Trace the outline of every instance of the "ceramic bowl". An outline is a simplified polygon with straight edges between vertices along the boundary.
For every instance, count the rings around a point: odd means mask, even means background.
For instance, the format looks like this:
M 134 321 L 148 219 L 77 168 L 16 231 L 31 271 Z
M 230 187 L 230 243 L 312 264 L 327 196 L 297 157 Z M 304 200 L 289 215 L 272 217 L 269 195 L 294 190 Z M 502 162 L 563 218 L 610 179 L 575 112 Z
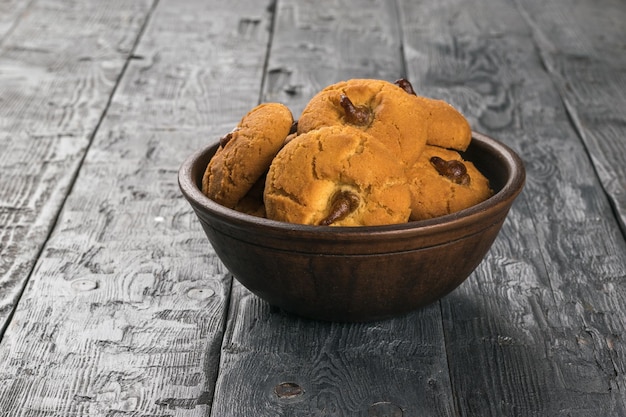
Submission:
M 179 185 L 184 196 L 192 206 L 216 254 L 236 279 L 252 292 L 269 303 L 288 312 L 314 319 L 357 322 L 383 319 L 404 314 L 440 299 L 461 284 L 481 262 L 497 236 L 512 204 L 523 188 L 525 180 L 525 169 L 519 156 L 507 146 L 482 134 L 474 133 L 471 144 L 463 156 L 474 163 L 490 181 L 495 194 L 485 201 L 462 211 L 432 219 L 396 225 L 364 227 L 340 227 L 297 225 L 247 215 L 220 205 L 203 195 L 200 188 L 204 170 L 219 145 L 213 144 L 190 156 L 179 170 Z

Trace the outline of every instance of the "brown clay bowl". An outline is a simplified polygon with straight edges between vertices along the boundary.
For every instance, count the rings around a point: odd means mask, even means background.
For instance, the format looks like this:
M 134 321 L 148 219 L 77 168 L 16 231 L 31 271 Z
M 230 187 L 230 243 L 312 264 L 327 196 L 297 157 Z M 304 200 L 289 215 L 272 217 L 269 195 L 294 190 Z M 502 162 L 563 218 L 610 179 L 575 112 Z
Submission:
M 214 144 L 190 156 L 179 170 L 179 184 L 183 194 L 193 208 L 215 252 L 234 277 L 252 292 L 272 305 L 304 317 L 333 321 L 370 321 L 400 315 L 431 303 L 452 291 L 464 281 L 480 263 L 496 238 L 513 202 L 524 186 L 525 170 L 521 159 L 509 148 L 495 140 L 474 132 L 472 143 L 463 156 L 472 162 L 488 177 L 495 192 L 491 198 L 468 209 L 434 219 L 397 225 L 364 227 L 337 227 L 298 225 L 254 217 L 221 206 L 202 194 L 200 186 L 204 170 L 218 145 Z

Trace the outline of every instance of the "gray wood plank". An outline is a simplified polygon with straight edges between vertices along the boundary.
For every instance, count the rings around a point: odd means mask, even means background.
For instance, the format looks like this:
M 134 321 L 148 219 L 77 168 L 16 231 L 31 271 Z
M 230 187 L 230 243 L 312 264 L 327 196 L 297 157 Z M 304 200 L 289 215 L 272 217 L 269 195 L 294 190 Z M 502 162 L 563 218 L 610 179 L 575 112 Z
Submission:
M 12 30 L 16 28 L 24 13 L 33 2 L 34 1 L 12 0 L 6 0 L 0 3 L 0 45 Z
M 399 319 L 357 324 L 331 323 L 304 319 L 276 310 L 234 282 L 229 324 L 222 348 L 222 358 L 212 416 L 388 416 L 455 416 L 449 384 L 439 305 L 435 304 Z
M 622 230 L 626 234 L 626 145 L 626 115 L 623 109 L 626 108 L 626 23 L 626 5 L 623 1 L 613 0 L 600 3 L 590 1 L 578 2 L 574 8 L 564 1 L 552 1 L 548 3 L 540 1 L 520 1 L 516 2 L 533 31 L 533 35 L 540 49 L 542 61 L 552 76 L 569 114 L 591 157 L 598 176 L 617 214 Z
M 209 143 L 237 123 L 243 111 L 255 105 L 259 97 L 269 33 L 268 3 L 249 1 L 220 2 L 160 0 L 155 9 L 107 110 L 53 231 L 44 248 L 0 345 L 0 416 L 189 416 L 207 416 L 210 409 L 230 288 L 230 276 L 217 259 L 191 209 L 177 187 L 177 170 L 185 157 Z
M 223 346 L 219 377 L 217 382 L 213 416 L 353 416 L 413 415 L 444 416 L 455 415 L 448 375 L 440 309 L 436 304 L 400 319 L 366 324 L 345 324 L 310 321 L 274 310 L 234 281 L 229 316 L 229 324 Z M 344 1 L 319 2 L 280 1 L 278 6 L 263 99 L 281 101 L 290 106 L 296 115 L 315 92 L 333 82 L 354 77 L 382 78 L 392 81 L 404 74 L 396 10 L 392 1 Z
M 626 246 L 586 150 L 568 116 L 557 87 L 538 53 L 533 31 L 513 3 L 505 2 L 405 2 L 402 9 L 409 77 L 423 94 L 446 99 L 461 109 L 474 127 L 503 141 L 519 151 L 527 166 L 527 185 L 488 256 L 469 281 L 441 302 L 452 386 L 457 398 L 458 413 L 463 416 L 626 415 L 624 399 L 624 349 L 617 341 L 624 337 Z
M 80 2 L 74 5 L 55 1 L 5 3 L 12 13 L 22 16 L 7 32 L 0 45 L 0 142 L 2 149 L 0 156 L 0 298 L 0 335 L 54 222 L 94 132 L 98 125 L 151 5 L 151 1 L 122 2 L 115 7 L 96 1 Z

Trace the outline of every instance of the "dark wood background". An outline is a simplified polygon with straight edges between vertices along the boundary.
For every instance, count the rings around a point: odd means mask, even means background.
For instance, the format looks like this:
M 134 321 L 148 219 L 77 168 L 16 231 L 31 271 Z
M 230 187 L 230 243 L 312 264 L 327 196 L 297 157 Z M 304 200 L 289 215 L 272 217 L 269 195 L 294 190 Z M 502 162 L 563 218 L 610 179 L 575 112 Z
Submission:
M 626 3 L 622 0 L 304 0 L 180 0 L 4 0 L 0 2 L 0 417 L 29 416 L 368 416 L 626 416 Z M 442 301 L 398 319 L 362 324 L 339 324 L 302 320 L 273 309 L 235 282 L 211 250 L 192 211 L 178 190 L 177 169 L 187 156 L 230 130 L 245 112 L 261 101 L 282 101 L 297 115 L 313 94 L 330 83 L 356 77 L 411 80 L 419 94 L 447 100 L 464 112 L 474 129 L 497 138 L 518 151 L 526 163 L 527 183 L 491 251 L 469 280 Z

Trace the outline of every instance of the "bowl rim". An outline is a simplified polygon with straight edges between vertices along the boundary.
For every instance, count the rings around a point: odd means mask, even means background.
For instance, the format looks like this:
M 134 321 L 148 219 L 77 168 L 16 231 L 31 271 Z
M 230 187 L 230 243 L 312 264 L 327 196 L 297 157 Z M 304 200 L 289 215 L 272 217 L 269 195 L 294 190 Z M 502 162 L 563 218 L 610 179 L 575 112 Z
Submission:
M 248 228 L 252 223 L 255 228 L 280 233 L 290 234 L 297 233 L 327 239 L 340 235 L 353 239 L 367 236 L 404 233 L 405 232 L 430 234 L 435 231 L 452 230 L 472 223 L 487 210 L 497 206 L 506 207 L 515 199 L 522 190 L 526 179 L 524 163 L 518 154 L 505 144 L 482 133 L 472 131 L 472 142 L 476 141 L 479 147 L 492 149 L 491 153 L 500 159 L 508 171 L 508 177 L 502 188 L 485 201 L 453 213 L 429 219 L 389 225 L 365 226 L 331 226 L 307 225 L 284 222 L 250 215 L 221 205 L 203 194 L 194 176 L 196 163 L 216 146 L 216 141 L 196 151 L 186 158 L 180 167 L 178 174 L 179 187 L 183 195 L 197 212 L 208 211 L 214 216 L 232 225 Z

